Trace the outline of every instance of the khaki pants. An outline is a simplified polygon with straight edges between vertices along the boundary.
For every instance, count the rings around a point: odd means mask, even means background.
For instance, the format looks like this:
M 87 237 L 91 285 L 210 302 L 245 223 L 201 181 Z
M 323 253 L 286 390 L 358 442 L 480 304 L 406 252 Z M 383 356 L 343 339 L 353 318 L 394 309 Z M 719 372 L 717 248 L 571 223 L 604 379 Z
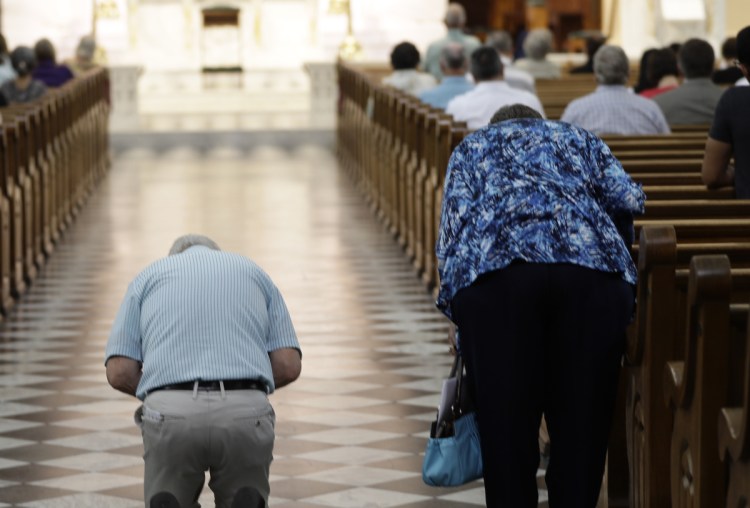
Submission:
M 169 492 L 177 498 L 181 508 L 200 508 L 197 501 L 204 484 L 206 470 L 210 472 L 209 486 L 214 493 L 216 508 L 229 508 L 236 492 L 246 485 L 257 489 L 267 502 L 270 489 L 268 480 L 274 440 L 275 414 L 264 392 L 256 390 L 229 390 L 224 392 L 199 390 L 196 394 L 189 390 L 162 390 L 148 395 L 143 404 L 142 417 L 136 416 L 142 423 L 145 468 L 144 487 L 145 502 L 147 507 L 152 496 L 160 492 Z

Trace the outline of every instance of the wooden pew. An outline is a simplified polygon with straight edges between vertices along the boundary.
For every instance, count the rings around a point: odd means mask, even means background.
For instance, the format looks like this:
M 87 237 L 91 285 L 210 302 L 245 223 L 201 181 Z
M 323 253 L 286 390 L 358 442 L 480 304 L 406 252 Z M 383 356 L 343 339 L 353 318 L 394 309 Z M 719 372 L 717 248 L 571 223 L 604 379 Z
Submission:
M 686 219 L 698 217 L 703 219 L 722 218 L 750 218 L 750 200 L 720 199 L 687 199 L 653 200 L 646 200 L 643 220 Z
M 667 224 L 657 227 L 646 224 L 641 231 L 638 253 L 639 282 L 637 316 L 629 333 L 626 357 L 627 372 L 626 429 L 630 467 L 631 499 L 633 506 L 638 508 L 670 506 L 671 494 L 668 483 L 663 480 L 670 475 L 670 452 L 668 436 L 672 435 L 672 417 L 663 400 L 663 371 L 667 362 L 682 358 L 685 340 L 688 298 L 688 271 L 682 263 L 698 254 L 714 253 L 722 248 L 705 241 L 716 236 L 731 236 L 726 233 L 714 234 L 720 226 L 704 224 L 693 229 L 682 227 L 674 228 Z M 746 268 L 734 270 L 738 276 L 735 280 L 736 286 L 731 298 L 736 302 L 750 297 L 750 271 Z M 747 249 L 747 234 L 742 234 L 732 240 L 744 240 L 744 245 L 727 253 L 738 266 L 750 266 L 750 254 Z M 692 234 L 704 241 L 693 243 L 683 243 L 686 231 Z
M 676 160 L 683 160 L 687 158 L 696 161 L 702 160 L 705 147 L 705 143 L 702 148 L 686 149 L 665 149 L 661 150 L 645 149 L 639 149 L 619 151 L 613 154 L 622 162 L 633 160 L 651 160 L 655 159 Z
M 718 427 L 718 441 L 719 455 L 728 470 L 729 481 L 726 497 L 726 508 L 735 508 L 748 505 L 750 501 L 750 332 L 748 328 L 748 316 L 750 305 L 735 305 L 730 311 L 732 325 L 741 332 L 744 330 L 745 343 L 743 392 L 739 404 L 728 407 L 722 407 L 719 418 Z
M 77 210 L 81 207 L 109 166 L 107 122 L 108 113 L 107 74 L 105 70 L 97 70 L 74 80 L 59 89 L 51 90 L 37 101 L 0 109 L 0 312 L 7 313 L 33 280 L 51 252 L 62 231 Z
M 25 155 L 25 126 L 26 118 L 16 112 L 10 113 L 3 112 L 3 128 L 7 136 L 6 164 L 8 173 L 9 196 L 16 215 L 12 231 L 13 237 L 12 241 L 15 260 L 13 282 L 13 292 L 18 297 L 25 292 L 27 285 L 36 275 L 32 244 L 33 228 L 33 207 L 32 186 L 24 165 L 29 160 Z
M 728 402 L 729 381 L 726 362 L 731 352 L 729 337 L 729 310 L 732 288 L 738 285 L 738 276 L 733 274 L 727 256 L 693 258 L 688 289 L 686 336 L 684 347 L 684 360 L 667 362 L 664 374 L 664 386 L 665 398 L 674 416 L 671 436 L 670 471 L 672 507 L 698 507 L 723 506 L 725 497 L 725 475 L 716 451 L 718 444 L 717 428 L 719 409 Z
M 722 406 L 739 404 L 743 395 L 738 389 L 747 375 L 746 366 L 732 360 L 745 358 L 747 347 L 746 320 L 741 334 L 732 334 L 731 303 L 736 300 L 736 293 L 747 293 L 750 269 L 730 269 L 728 257 L 693 258 L 693 264 L 703 263 L 699 271 L 705 275 L 703 282 L 696 283 L 689 293 L 687 334 L 683 361 L 668 362 L 664 374 L 664 388 L 666 401 L 674 413 L 674 425 L 671 448 L 671 486 L 673 507 L 699 507 L 724 506 L 727 492 L 726 473 L 716 452 L 719 436 L 720 410 Z
M 12 240 L 12 227 L 14 219 L 14 212 L 11 200 L 7 198 L 11 185 L 6 156 L 7 152 L 7 139 L 5 130 L 0 130 L 0 313 L 5 314 L 12 308 L 14 301 L 12 294 L 12 282 L 13 272 L 12 267 L 15 262 Z
M 645 186 L 663 187 L 664 186 L 682 186 L 701 187 L 705 188 L 701 178 L 700 173 L 690 172 L 689 171 L 676 173 L 662 173 L 658 172 L 642 173 L 635 175 L 631 175 L 634 181 L 638 182 Z
M 662 183 L 658 185 L 644 185 L 643 189 L 647 197 L 647 201 L 654 202 L 660 202 L 680 200 L 689 200 L 709 202 L 717 200 L 732 201 L 735 197 L 735 191 L 733 187 L 728 187 L 717 189 L 708 189 L 702 183 L 698 184 L 686 184 L 676 183 L 672 184 Z M 641 179 L 633 179 L 642 183 Z
M 646 157 L 639 159 L 627 159 L 621 161 L 624 169 L 633 177 L 640 174 L 647 173 L 681 173 L 688 172 L 700 175 L 702 163 L 702 153 L 700 158 L 694 158 L 685 157 L 677 159 L 655 159 L 650 157 Z

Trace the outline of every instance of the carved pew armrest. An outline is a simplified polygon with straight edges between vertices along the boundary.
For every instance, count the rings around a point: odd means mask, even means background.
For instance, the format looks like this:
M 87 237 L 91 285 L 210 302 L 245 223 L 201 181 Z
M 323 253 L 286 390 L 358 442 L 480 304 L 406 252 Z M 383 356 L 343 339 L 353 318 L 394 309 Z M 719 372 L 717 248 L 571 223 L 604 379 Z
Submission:
M 680 405 L 685 362 L 681 361 L 674 361 L 666 363 L 664 371 L 664 395 L 666 405 L 673 411 L 677 409 Z
M 742 453 L 740 438 L 742 430 L 743 420 L 743 412 L 742 408 L 728 408 L 724 407 L 719 413 L 718 432 L 720 458 L 723 459 L 728 455 L 735 461 L 739 460 Z

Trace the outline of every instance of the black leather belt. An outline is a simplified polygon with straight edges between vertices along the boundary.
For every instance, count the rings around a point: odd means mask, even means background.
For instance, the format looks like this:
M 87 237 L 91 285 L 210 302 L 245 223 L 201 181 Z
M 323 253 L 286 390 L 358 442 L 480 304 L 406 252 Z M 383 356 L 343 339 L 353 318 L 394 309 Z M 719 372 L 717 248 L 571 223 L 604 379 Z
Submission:
M 224 390 L 259 390 L 267 393 L 266 385 L 262 382 L 255 380 L 224 380 L 223 383 Z M 162 386 L 149 391 L 152 392 L 163 390 L 193 390 L 195 386 L 195 380 L 186 382 L 173 384 Z M 211 391 L 220 391 L 222 381 L 210 381 L 198 380 L 198 390 Z

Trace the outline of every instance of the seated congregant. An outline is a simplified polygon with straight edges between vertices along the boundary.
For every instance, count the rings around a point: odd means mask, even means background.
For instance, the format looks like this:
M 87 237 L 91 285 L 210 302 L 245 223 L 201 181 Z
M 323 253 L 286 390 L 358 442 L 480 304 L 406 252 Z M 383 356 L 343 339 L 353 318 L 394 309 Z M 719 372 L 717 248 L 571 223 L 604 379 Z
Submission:
M 734 185 L 736 197 L 742 199 L 750 199 L 750 145 L 747 141 L 747 134 L 750 130 L 750 87 L 734 87 L 725 91 L 719 101 L 706 145 L 702 170 L 702 181 L 710 188 Z M 737 39 L 737 58 L 739 67 L 746 79 L 750 74 L 750 25 L 738 32 Z M 730 161 L 733 156 L 735 164 L 731 166 Z
M 474 83 L 467 79 L 466 75 L 468 68 L 467 58 L 463 46 L 453 43 L 445 46 L 441 52 L 441 58 L 440 62 L 443 78 L 438 86 L 429 90 L 422 92 L 419 96 L 420 100 L 436 108 L 445 109 L 449 101 L 455 97 L 469 91 L 474 88 Z
M 94 60 L 96 49 L 96 44 L 95 39 L 91 36 L 83 36 L 80 40 L 76 50 L 74 58 L 69 59 L 65 61 L 65 65 L 73 72 L 73 75 L 78 76 L 88 71 L 97 67 L 97 65 Z
M 585 44 L 587 60 L 583 65 L 575 67 L 570 70 L 570 74 L 593 74 L 593 58 L 597 50 L 606 42 L 606 38 L 600 34 L 592 35 L 586 38 Z
M 731 37 L 726 39 L 722 45 L 721 49 L 723 61 L 720 69 L 715 70 L 712 75 L 712 81 L 718 85 L 727 85 L 731 86 L 744 77 L 739 67 L 735 66 L 735 61 L 737 58 L 737 44 L 736 37 Z
M 452 115 L 456 121 L 466 121 L 469 129 L 478 129 L 487 125 L 495 112 L 501 107 L 518 103 L 528 106 L 544 115 L 544 111 L 541 103 L 535 95 L 529 92 L 512 88 L 503 80 L 503 65 L 497 52 L 494 48 L 483 46 L 473 52 L 471 56 L 471 72 L 477 84 L 474 89 L 451 100 L 446 108 L 446 112 Z
M 0 93 L 7 103 L 11 104 L 29 102 L 35 100 L 45 94 L 46 90 L 46 86 L 39 80 L 33 79 L 32 73 L 36 65 L 36 60 L 34 52 L 31 48 L 24 46 L 19 46 L 13 50 L 10 56 L 12 65 L 17 75 L 15 79 L 5 81 L 0 87 Z
M 73 74 L 67 66 L 56 64 L 56 56 L 54 47 L 48 39 L 41 39 L 35 44 L 34 49 L 37 61 L 37 66 L 33 73 L 34 79 L 40 80 L 49 87 L 59 87 L 69 80 L 73 78 Z
M 710 124 L 713 120 L 715 110 L 724 90 L 711 82 L 711 77 L 714 66 L 715 56 L 712 46 L 706 41 L 699 39 L 689 39 L 681 47 L 678 59 L 680 68 L 685 79 L 682 85 L 671 91 L 659 95 L 653 99 L 659 106 L 670 125 L 683 125 Z
M 13 69 L 5 38 L 1 33 L 0 35 L 0 84 L 8 80 L 16 77 L 16 73 Z
M 436 80 L 432 75 L 417 70 L 420 60 L 420 55 L 418 50 L 411 42 L 402 42 L 394 47 L 390 56 L 393 73 L 383 79 L 383 83 L 392 86 L 412 95 L 417 96 L 422 92 L 434 87 L 438 84 Z
M 677 88 L 680 84 L 677 57 L 671 49 L 667 48 L 662 48 L 651 53 L 647 60 L 646 72 L 648 76 L 648 81 L 654 84 L 653 87 L 642 90 L 639 94 L 644 97 L 649 98 L 653 98 L 661 94 Z
M 443 76 L 440 64 L 441 52 L 444 47 L 449 44 L 461 44 L 465 49 L 467 57 L 482 44 L 475 36 L 464 33 L 466 21 L 466 13 L 464 8 L 461 4 L 453 2 L 448 5 L 444 19 L 447 30 L 447 34 L 443 37 L 429 44 L 427 49 L 422 67 L 427 72 L 433 75 L 436 79 L 440 80 Z
M 650 81 L 649 76 L 647 71 L 648 67 L 648 62 L 652 54 L 659 50 L 655 48 L 650 48 L 645 50 L 642 54 L 639 65 L 639 74 L 633 87 L 633 91 L 638 94 L 647 89 L 654 88 L 657 84 Z
M 578 126 L 598 134 L 636 135 L 667 134 L 671 130 L 659 107 L 651 100 L 638 96 L 626 87 L 630 71 L 629 61 L 624 51 L 618 46 L 604 45 L 596 52 L 594 60 L 594 73 L 599 84 L 594 92 L 571 102 L 564 111 L 561 120 Z
M 505 80 L 511 87 L 536 93 L 534 77 L 529 73 L 513 66 L 513 58 L 514 50 L 513 41 L 510 35 L 507 31 L 496 31 L 489 34 L 487 38 L 486 45 L 494 48 L 499 53 L 503 66 Z
M 528 72 L 537 79 L 558 79 L 561 75 L 560 67 L 546 58 L 552 47 L 552 33 L 547 29 L 536 29 L 529 32 L 524 41 L 523 47 L 526 57 L 521 59 L 517 60 L 515 64 L 517 68 Z

